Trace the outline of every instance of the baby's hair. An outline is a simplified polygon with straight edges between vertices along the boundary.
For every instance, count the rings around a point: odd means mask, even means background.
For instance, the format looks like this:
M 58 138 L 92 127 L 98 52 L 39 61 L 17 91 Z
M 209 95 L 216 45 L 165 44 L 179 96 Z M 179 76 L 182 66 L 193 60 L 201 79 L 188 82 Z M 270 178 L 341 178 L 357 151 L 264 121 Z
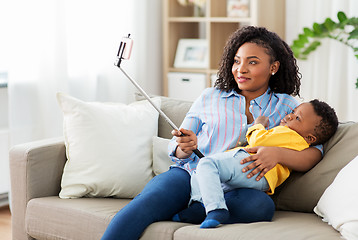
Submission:
M 322 118 L 319 124 L 314 127 L 315 135 L 317 138 L 316 142 L 313 144 L 321 144 L 325 143 L 328 139 L 332 137 L 336 131 L 338 127 L 338 118 L 334 109 L 327 104 L 327 103 L 315 99 L 310 101 L 313 107 L 316 114 Z
M 263 27 L 246 26 L 235 31 L 230 37 L 225 46 L 218 73 L 218 78 L 215 83 L 215 87 L 228 92 L 232 90 L 239 92 L 240 91 L 232 73 L 232 67 L 234 63 L 234 58 L 237 51 L 244 43 L 254 43 L 266 49 L 266 53 L 271 57 L 271 63 L 277 61 L 281 62 L 279 68 L 275 75 L 271 76 L 269 81 L 269 85 L 272 91 L 276 93 L 284 93 L 295 96 L 299 95 L 301 74 L 299 73 L 297 64 L 292 51 L 285 41 L 282 40 L 276 33 L 269 31 Z

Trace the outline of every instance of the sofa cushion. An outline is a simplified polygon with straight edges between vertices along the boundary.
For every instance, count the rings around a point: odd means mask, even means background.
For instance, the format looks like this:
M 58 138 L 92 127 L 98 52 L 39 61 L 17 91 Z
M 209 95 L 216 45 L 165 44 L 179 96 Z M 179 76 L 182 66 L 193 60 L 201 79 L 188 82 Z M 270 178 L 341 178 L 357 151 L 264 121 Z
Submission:
M 184 100 L 175 99 L 161 96 L 160 98 L 161 100 L 161 109 L 178 128 L 181 124 L 192 104 L 192 102 Z M 168 123 L 164 117 L 160 116 L 159 115 L 158 124 L 158 136 L 164 138 L 171 139 L 172 137 L 171 133 L 172 129 L 172 128 Z M 136 93 L 135 98 L 138 101 L 146 99 L 140 93 Z
M 233 224 L 223 225 L 214 229 L 200 229 L 198 225 L 186 226 L 178 229 L 174 234 L 174 239 L 177 240 L 240 240 L 265 239 L 269 238 L 277 240 L 285 240 L 289 239 L 302 240 L 312 239 L 329 240 L 339 240 L 341 235 L 326 223 L 322 222 L 320 218 L 317 215 L 308 213 L 301 213 L 278 211 L 275 214 L 272 222 L 261 222 L 246 224 Z
M 314 212 L 323 218 L 323 221 L 327 222 L 340 232 L 345 239 L 358 239 L 358 192 L 357 188 L 358 182 L 357 174 L 358 166 L 358 155 L 340 171 L 332 183 L 326 190 L 320 199 L 317 205 L 314 209 Z
M 25 223 L 27 233 L 32 237 L 38 239 L 77 239 L 96 240 L 100 239 L 109 223 L 116 213 L 127 204 L 129 203 L 130 199 L 98 198 L 61 199 L 58 197 L 45 197 L 43 198 L 36 198 L 29 201 L 27 208 Z M 178 228 L 189 225 L 184 223 L 170 222 L 158 222 L 150 225 L 142 235 L 141 240 L 150 240 L 155 239 L 162 240 L 173 239 L 173 234 Z
M 131 200 L 127 199 L 97 198 L 62 199 L 58 197 L 54 196 L 52 197 L 36 198 L 29 201 L 27 206 L 25 222 L 25 227 L 28 234 L 34 238 L 39 239 L 100 239 L 113 216 Z
M 357 143 L 358 137 L 358 123 L 350 122 L 339 123 L 338 129 L 334 136 L 324 144 L 324 157 L 316 166 L 306 173 L 292 172 L 291 176 L 278 188 L 276 193 L 273 197 L 276 204 L 277 209 L 307 212 L 313 212 L 313 210 L 326 188 L 331 184 L 340 170 L 356 156 L 358 155 L 358 149 L 356 145 L 351 143 Z
M 129 198 L 136 196 L 153 176 L 152 169 L 152 136 L 157 135 L 158 117 L 158 112 L 152 107 L 148 101 L 141 101 L 126 105 L 122 103 L 85 102 L 64 94 L 58 94 L 57 98 L 64 115 L 64 132 L 67 160 L 62 177 L 60 198 L 73 198 L 85 196 L 96 197 L 104 197 L 111 196 Z M 152 100 L 160 107 L 160 98 Z
M 178 100 L 165 97 L 161 97 L 161 102 L 162 100 L 161 107 L 162 111 L 166 114 L 177 127 L 180 127 L 181 124 L 192 104 L 190 101 Z M 172 137 L 172 133 L 171 135 L 172 128 L 165 119 L 161 116 L 160 115 L 158 122 L 158 135 L 159 137 L 171 139 Z
M 163 138 L 155 136 L 153 136 L 153 172 L 156 176 L 166 171 L 170 168 L 170 166 L 174 164 L 168 154 L 168 145 L 170 140 L 168 139 Z
M 162 222 L 157 222 L 153 223 L 147 227 L 140 238 L 140 240 L 163 240 L 174 239 L 173 235 L 174 235 L 175 231 L 182 227 L 186 226 L 190 226 L 192 224 L 176 222 L 168 221 L 160 221 Z

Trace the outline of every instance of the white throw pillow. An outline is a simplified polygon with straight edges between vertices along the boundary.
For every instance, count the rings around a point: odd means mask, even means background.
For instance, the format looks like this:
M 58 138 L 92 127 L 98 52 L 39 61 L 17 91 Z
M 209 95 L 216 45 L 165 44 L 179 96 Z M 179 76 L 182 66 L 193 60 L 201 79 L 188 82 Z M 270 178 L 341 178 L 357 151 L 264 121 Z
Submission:
M 153 171 L 155 175 L 158 175 L 168 170 L 169 170 L 170 166 L 174 164 L 168 154 L 168 145 L 170 140 L 156 136 L 153 136 Z
M 152 107 L 148 101 L 139 101 L 128 105 L 120 103 L 85 102 L 62 93 L 57 93 L 57 99 L 64 116 L 64 132 L 67 160 L 62 177 L 60 198 L 97 197 L 107 197 L 111 196 L 125 198 L 132 198 L 138 194 L 153 176 L 152 169 L 152 137 L 158 133 L 158 112 Z M 154 98 L 153 100 L 157 106 L 160 106 L 160 98 Z
M 358 180 L 357 176 L 358 166 L 358 156 L 347 164 L 337 175 L 333 182 L 325 191 L 314 210 L 315 213 L 323 218 L 323 221 L 327 222 L 340 232 L 343 237 L 350 240 L 358 240 Z

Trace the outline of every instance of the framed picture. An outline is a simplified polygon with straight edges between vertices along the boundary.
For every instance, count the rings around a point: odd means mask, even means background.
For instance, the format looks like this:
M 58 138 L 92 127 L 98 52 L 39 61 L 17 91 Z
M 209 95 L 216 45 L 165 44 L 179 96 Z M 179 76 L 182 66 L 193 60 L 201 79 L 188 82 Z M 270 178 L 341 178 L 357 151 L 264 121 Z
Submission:
M 208 66 L 208 43 L 206 39 L 180 39 L 178 43 L 175 59 L 174 63 L 174 67 L 177 68 L 207 68 Z
M 227 0 L 227 16 L 230 17 L 249 17 L 250 7 L 250 1 L 248 0 Z

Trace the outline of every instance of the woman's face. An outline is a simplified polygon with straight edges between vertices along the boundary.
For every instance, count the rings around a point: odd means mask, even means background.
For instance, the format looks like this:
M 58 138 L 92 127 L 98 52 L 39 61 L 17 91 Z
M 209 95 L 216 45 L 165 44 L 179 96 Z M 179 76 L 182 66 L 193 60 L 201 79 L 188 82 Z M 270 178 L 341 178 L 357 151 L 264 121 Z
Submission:
M 272 74 L 278 72 L 279 62 L 277 61 L 271 64 L 271 57 L 266 53 L 267 51 L 266 49 L 254 43 L 247 42 L 241 46 L 235 54 L 234 63 L 232 67 L 232 72 L 236 82 L 237 83 L 242 95 L 252 98 L 255 98 L 261 95 L 267 91 L 269 83 L 269 80 Z

